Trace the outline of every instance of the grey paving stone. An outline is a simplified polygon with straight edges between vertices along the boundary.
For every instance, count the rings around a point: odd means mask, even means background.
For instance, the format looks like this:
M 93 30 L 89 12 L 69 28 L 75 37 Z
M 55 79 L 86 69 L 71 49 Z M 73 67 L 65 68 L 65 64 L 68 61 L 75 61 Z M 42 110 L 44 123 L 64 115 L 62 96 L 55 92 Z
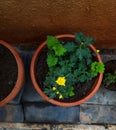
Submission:
M 112 91 L 107 89 L 102 86 L 101 86 L 97 93 L 88 101 L 85 103 L 90 104 L 96 104 L 109 105 L 116 105 L 116 91 Z
M 81 123 L 105 123 L 112 124 L 116 124 L 116 106 L 104 105 L 96 105 L 84 104 L 80 106 L 80 119 Z
M 3 107 L 0 107 L 0 122 L 23 122 L 24 120 L 23 110 L 21 105 L 7 105 Z
M 21 101 L 22 99 L 22 102 L 44 102 L 44 99 L 38 94 L 34 88 L 33 84 L 32 84 L 30 76 L 30 63 L 32 58 L 33 52 L 25 52 L 26 58 L 24 62 L 25 64 L 25 74 L 26 74 L 25 78 L 24 91 L 22 97 Z
M 32 104 L 24 104 L 24 105 L 25 121 L 28 122 L 37 122 L 52 123 L 75 123 L 79 122 L 79 106 L 77 107 L 63 107 L 55 106 L 50 104 L 40 103 L 34 103 Z

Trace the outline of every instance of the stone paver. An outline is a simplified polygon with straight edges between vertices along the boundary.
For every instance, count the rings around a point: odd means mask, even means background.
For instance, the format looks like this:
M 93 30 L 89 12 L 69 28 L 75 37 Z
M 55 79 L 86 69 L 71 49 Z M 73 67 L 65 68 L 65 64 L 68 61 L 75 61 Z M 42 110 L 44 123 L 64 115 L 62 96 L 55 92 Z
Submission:
M 7 105 L 3 107 L 0 107 L 0 122 L 23 122 L 24 120 L 23 110 L 21 105 Z
M 100 125 L 87 125 L 73 124 L 61 124 L 57 125 L 47 124 L 39 124 L 35 123 L 37 124 L 33 124 L 27 123 L 29 124 L 23 123 L 9 123 L 11 124 L 5 123 L 0 123 L 0 129 L 1 127 L 6 129 L 3 130 L 8 130 L 14 128 L 16 129 L 14 130 L 21 130 L 19 129 L 24 130 L 106 130 L 104 126 Z M 110 126 L 113 128 L 115 128 L 115 126 Z
M 102 86 L 101 86 L 97 93 L 88 101 L 85 103 L 92 104 L 96 104 L 109 105 L 116 105 L 116 91 L 112 91 L 107 89 Z
M 80 106 L 80 119 L 81 123 L 97 123 L 95 124 L 100 123 L 104 124 L 103 123 L 107 124 L 105 123 L 112 124 L 116 124 L 116 106 L 104 105 L 94 105 L 84 104 Z
M 24 104 L 25 120 L 27 122 L 42 122 L 47 123 L 45 122 L 52 123 L 75 123 L 79 122 L 79 109 L 78 105 L 77 107 L 63 107 L 55 106 L 50 104 L 38 103 L 34 103 L 32 104 Z

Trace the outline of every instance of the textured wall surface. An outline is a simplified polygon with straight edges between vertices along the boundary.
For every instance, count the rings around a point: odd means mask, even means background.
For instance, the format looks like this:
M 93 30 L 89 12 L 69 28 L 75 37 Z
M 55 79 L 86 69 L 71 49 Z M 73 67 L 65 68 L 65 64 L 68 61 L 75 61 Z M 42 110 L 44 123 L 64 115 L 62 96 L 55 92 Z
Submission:
M 95 37 L 96 41 L 95 45 L 100 48 L 116 48 L 116 0 L 19 0 L 21 1 L 15 0 L 0 0 L 0 39 L 2 39 L 10 43 L 16 44 L 17 43 L 34 44 L 38 44 L 45 39 L 47 34 L 52 34 L 71 33 L 83 31 L 86 35 Z

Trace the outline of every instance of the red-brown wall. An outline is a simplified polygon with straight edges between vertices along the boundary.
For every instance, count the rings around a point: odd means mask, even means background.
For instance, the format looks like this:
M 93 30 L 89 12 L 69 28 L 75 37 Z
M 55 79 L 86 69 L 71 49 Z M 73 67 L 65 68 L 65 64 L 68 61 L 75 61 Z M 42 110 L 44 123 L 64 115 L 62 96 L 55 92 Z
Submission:
M 0 0 L 0 39 L 2 39 L 12 44 L 38 44 L 46 38 L 46 35 L 50 34 L 54 35 L 64 33 L 71 33 L 83 31 L 86 35 L 91 36 L 96 38 L 96 42 L 95 45 L 100 48 L 116 48 L 116 0 L 19 0 Z

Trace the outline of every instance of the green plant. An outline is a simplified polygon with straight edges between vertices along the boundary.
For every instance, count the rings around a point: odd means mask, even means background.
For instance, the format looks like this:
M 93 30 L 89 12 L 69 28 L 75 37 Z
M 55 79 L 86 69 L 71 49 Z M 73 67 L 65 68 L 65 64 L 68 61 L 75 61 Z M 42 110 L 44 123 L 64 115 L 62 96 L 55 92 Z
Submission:
M 109 87 L 111 84 L 116 83 L 116 71 L 115 69 L 114 73 L 108 73 L 104 75 L 104 78 L 103 83 L 105 87 Z
M 45 93 L 51 98 L 59 98 L 59 99 L 72 97 L 73 96 L 75 95 L 74 88 L 75 84 L 79 82 L 85 82 L 90 80 L 96 76 L 99 74 L 97 73 L 103 73 L 104 71 L 104 65 L 105 64 L 94 61 L 93 62 L 93 57 L 95 57 L 95 53 L 94 53 L 89 49 L 89 45 L 93 43 L 94 39 L 95 38 L 90 38 L 86 37 L 83 33 L 76 33 L 75 35 L 75 39 L 72 43 L 72 41 L 61 43 L 56 37 L 52 36 L 47 36 L 47 45 L 49 50 L 47 58 L 47 63 L 49 68 L 44 84 L 45 89 L 44 93 Z
M 99 75 L 97 74 L 99 73 L 103 73 L 104 71 L 104 64 L 99 62 L 93 62 L 91 65 L 91 73 L 95 76 Z

